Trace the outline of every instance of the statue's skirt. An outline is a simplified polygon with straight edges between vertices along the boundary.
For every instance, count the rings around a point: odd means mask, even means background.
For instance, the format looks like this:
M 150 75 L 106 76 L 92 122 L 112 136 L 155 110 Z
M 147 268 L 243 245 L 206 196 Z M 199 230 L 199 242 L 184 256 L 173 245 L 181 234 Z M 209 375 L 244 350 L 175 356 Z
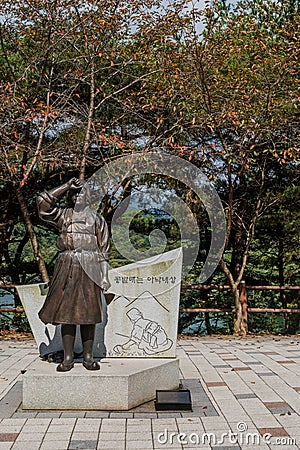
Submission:
M 45 324 L 49 323 L 54 324 L 93 324 L 102 322 L 102 314 L 101 289 L 99 285 L 101 278 L 100 264 L 97 252 L 88 251 L 76 252 L 73 250 L 68 250 L 60 253 L 55 267 L 53 276 L 50 282 L 48 293 L 43 306 L 39 313 L 39 317 Z M 84 268 L 89 271 L 89 275 L 85 272 Z

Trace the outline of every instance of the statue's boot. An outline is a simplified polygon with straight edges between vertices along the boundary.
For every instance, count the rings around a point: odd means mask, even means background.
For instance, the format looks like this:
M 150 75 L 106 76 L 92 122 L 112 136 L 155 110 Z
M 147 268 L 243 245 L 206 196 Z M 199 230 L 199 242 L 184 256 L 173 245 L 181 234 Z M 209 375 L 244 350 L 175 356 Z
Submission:
M 98 362 L 94 361 L 93 354 L 93 350 L 95 331 L 95 325 L 93 324 L 91 325 L 81 325 L 80 328 L 81 336 L 83 347 L 83 366 L 88 370 L 99 370 L 100 366 Z
M 76 325 L 66 324 L 62 324 L 61 329 L 63 346 L 64 350 L 64 358 L 63 362 L 58 365 L 56 369 L 59 372 L 66 372 L 70 370 L 74 367 L 74 346 L 76 331 Z

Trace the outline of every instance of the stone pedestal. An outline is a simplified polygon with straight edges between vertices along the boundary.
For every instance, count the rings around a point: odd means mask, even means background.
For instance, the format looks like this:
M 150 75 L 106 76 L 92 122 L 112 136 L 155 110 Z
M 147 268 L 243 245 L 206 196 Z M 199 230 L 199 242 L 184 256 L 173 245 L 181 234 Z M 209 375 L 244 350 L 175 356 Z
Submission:
M 81 363 L 75 363 L 75 367 L 67 373 L 56 372 L 56 365 L 37 360 L 31 365 L 23 376 L 23 409 L 56 410 L 128 410 L 155 398 L 156 390 L 175 389 L 179 388 L 179 364 L 178 359 L 155 359 L 149 358 L 143 359 L 103 358 L 100 363 L 102 370 L 93 372 L 85 369 Z

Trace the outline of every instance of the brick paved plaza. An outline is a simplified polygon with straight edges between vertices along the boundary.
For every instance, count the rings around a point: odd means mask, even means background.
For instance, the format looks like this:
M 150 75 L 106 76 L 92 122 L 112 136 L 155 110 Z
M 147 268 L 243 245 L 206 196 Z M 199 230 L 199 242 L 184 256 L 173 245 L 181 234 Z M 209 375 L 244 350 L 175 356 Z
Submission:
M 174 449 L 211 449 L 216 450 L 245 449 L 300 449 L 300 336 L 286 337 L 258 337 L 236 338 L 228 336 L 179 339 L 177 352 L 180 362 L 182 387 L 190 389 L 192 396 L 193 412 L 170 411 L 156 413 L 153 401 L 126 412 L 92 411 L 22 411 L 22 373 L 34 359 L 39 357 L 34 340 L 16 341 L 0 340 L 0 450 L 91 450 L 110 449 L 115 450 Z

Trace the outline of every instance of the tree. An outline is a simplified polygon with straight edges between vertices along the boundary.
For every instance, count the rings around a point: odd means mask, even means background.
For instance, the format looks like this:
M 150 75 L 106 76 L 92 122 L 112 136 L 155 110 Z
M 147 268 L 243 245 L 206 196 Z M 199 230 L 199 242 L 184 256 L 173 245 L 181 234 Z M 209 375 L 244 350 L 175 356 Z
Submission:
M 242 321 L 238 294 L 239 284 L 244 276 L 258 222 L 270 206 L 278 203 L 286 186 L 284 182 L 274 198 L 272 188 L 284 171 L 299 168 L 299 38 L 299 11 L 296 1 L 241 1 L 234 8 L 222 1 L 199 12 L 186 1 L 177 0 L 167 5 L 154 1 L 105 1 L 71 2 L 30 0 L 16 3 L 2 24 L 0 36 L 2 72 L 0 76 L 2 170 L 5 193 L 12 189 L 20 205 L 27 191 L 29 196 L 47 180 L 48 185 L 72 174 L 87 177 L 105 162 L 138 149 L 159 148 L 188 160 L 205 172 L 219 192 L 227 217 L 226 245 L 220 267 L 230 284 L 237 314 L 234 331 L 243 334 L 247 332 L 247 324 Z M 156 178 L 151 181 L 174 189 L 190 206 L 205 226 L 206 248 L 210 236 L 209 225 L 199 201 L 179 183 Z M 125 179 L 120 187 L 123 196 L 129 194 L 136 181 Z M 112 195 L 107 195 L 104 207 L 110 218 L 117 203 L 111 203 Z M 11 200 L 3 212 L 3 224 L 11 208 Z M 23 207 L 23 216 L 30 231 L 29 216 Z M 204 32 L 199 34 L 199 22 L 205 24 Z M 4 17 L 7 4 L 2 2 L 1 12 Z M 201 248 L 198 264 L 203 256 Z
M 234 9 L 223 3 L 206 8 L 203 13 L 206 26 L 202 37 L 198 35 L 196 26 L 201 17 L 199 11 L 193 10 L 189 19 L 177 15 L 168 34 L 161 41 L 152 29 L 142 35 L 145 45 L 156 54 L 155 65 L 161 69 L 150 85 L 144 81 L 141 91 L 136 94 L 144 118 L 155 125 L 149 126 L 150 144 L 162 145 L 179 156 L 187 158 L 207 172 L 215 184 L 223 201 L 227 217 L 227 234 L 225 250 L 220 265 L 231 286 L 236 311 L 235 332 L 243 334 L 247 333 L 247 324 L 243 323 L 239 298 L 239 284 L 243 278 L 258 219 L 269 205 L 274 174 L 278 165 L 294 166 L 299 160 L 299 47 L 296 43 L 299 38 L 299 14 L 290 1 L 270 2 L 262 1 L 240 1 Z
M 48 280 L 47 272 L 39 247 L 26 197 L 31 198 L 35 190 L 41 187 L 45 178 L 66 176 L 75 172 L 83 179 L 107 158 L 131 149 L 131 145 L 124 143 L 124 117 L 116 104 L 122 104 L 123 100 L 140 81 L 149 76 L 149 71 L 142 69 L 142 61 L 137 60 L 134 47 L 130 43 L 133 28 L 139 27 L 150 16 L 144 12 L 146 7 L 153 7 L 160 2 L 150 1 L 124 1 L 108 2 L 102 1 L 74 2 L 29 0 L 15 3 L 2 2 L 0 8 L 2 19 L 0 33 L 0 57 L 3 69 L 0 78 L 1 114 L 1 151 L 2 195 L 12 189 L 12 202 L 17 199 L 27 233 L 31 241 L 40 272 L 44 281 Z M 5 220 L 7 208 L 3 212 L 3 243 L 9 239 L 9 228 Z M 108 141 L 111 145 L 109 154 L 103 153 Z M 90 150 L 93 143 L 98 151 L 95 156 Z M 119 134 L 118 125 L 122 128 Z

